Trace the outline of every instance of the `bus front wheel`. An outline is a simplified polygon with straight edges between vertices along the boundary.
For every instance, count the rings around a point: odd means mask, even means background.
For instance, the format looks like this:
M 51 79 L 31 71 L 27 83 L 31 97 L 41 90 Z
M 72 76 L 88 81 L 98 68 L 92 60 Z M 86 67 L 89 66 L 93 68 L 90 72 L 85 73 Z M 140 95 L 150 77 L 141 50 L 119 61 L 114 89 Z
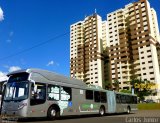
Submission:
M 59 113 L 60 113 L 55 107 L 51 107 L 48 109 L 47 116 L 50 120 L 53 120 L 59 117 Z

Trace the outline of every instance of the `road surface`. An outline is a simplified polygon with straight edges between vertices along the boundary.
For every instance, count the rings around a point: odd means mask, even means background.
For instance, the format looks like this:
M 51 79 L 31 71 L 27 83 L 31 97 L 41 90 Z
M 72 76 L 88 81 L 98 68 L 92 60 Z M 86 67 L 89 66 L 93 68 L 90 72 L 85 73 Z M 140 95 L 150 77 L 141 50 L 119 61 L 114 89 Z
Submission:
M 101 117 L 100 117 L 96 115 L 78 116 L 62 117 L 59 119 L 52 121 L 48 121 L 48 120 L 43 118 L 41 119 L 27 119 L 20 121 L 17 122 L 20 123 L 160 123 L 160 110 L 140 110 L 135 113 L 127 114 L 106 114 L 105 116 Z M 9 123 L 16 123 L 16 121 L 9 121 L 3 120 L 0 122 Z

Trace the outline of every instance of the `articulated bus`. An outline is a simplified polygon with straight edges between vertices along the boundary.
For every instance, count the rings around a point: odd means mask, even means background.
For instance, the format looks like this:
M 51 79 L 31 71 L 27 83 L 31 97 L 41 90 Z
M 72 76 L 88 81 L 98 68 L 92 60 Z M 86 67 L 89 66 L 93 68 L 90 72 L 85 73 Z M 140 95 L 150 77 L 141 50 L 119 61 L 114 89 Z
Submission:
M 119 113 L 124 112 L 129 113 L 133 111 L 137 110 L 137 98 L 135 95 L 119 93 L 118 92 L 105 90 L 101 88 L 91 86 L 87 86 L 84 82 L 72 78 L 68 78 L 59 74 L 51 72 L 45 70 L 35 69 L 28 69 L 22 70 L 12 72 L 7 75 L 9 78 L 5 86 L 5 90 L 2 108 L 1 113 L 4 116 L 8 117 L 13 116 L 17 118 L 45 117 L 52 119 L 57 118 L 61 116 L 73 115 L 94 114 L 98 114 L 102 116 L 106 113 Z

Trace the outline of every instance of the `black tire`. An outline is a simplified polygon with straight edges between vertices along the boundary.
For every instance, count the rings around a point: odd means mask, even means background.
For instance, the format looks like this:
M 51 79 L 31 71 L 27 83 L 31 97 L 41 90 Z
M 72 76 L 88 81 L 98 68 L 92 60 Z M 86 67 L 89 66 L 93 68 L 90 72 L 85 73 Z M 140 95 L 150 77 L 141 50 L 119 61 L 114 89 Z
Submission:
M 131 109 L 129 105 L 127 108 L 127 114 L 130 114 L 131 113 Z
M 105 109 L 102 105 L 99 110 L 99 114 L 100 116 L 104 116 L 105 114 Z
M 55 107 L 51 107 L 48 109 L 47 116 L 50 120 L 54 120 L 58 118 L 60 115 L 60 111 L 58 111 Z

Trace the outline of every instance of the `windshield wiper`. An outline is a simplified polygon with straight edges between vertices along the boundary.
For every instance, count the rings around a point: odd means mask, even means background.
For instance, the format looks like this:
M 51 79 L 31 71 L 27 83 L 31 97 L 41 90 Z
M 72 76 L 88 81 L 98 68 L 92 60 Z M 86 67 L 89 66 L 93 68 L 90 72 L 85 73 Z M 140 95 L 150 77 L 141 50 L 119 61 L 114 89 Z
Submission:
M 5 99 L 2 101 L 9 102 L 14 100 L 9 99 L 5 100 Z
M 13 99 L 9 99 L 11 100 L 2 100 L 6 102 L 11 102 L 11 101 L 15 102 L 19 102 L 25 99 L 15 99 L 17 100 Z

